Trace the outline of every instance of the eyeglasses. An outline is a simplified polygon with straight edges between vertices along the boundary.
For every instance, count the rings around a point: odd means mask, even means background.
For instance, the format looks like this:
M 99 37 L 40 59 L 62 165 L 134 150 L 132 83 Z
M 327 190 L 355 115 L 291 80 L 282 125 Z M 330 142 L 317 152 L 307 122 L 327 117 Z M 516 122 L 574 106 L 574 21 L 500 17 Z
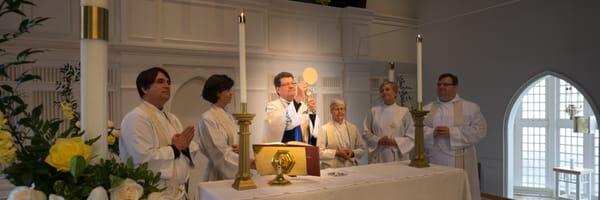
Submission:
M 437 83 L 437 87 L 444 87 L 451 86 L 455 86 L 455 84 L 451 83 Z

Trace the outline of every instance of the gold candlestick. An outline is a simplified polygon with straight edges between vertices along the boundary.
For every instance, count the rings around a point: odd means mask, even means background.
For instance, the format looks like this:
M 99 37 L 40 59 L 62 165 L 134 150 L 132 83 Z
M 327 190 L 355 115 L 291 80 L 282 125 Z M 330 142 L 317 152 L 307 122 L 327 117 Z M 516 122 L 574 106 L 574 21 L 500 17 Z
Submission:
M 417 108 L 410 111 L 414 119 L 415 133 L 415 145 L 414 149 L 415 154 L 409 165 L 409 166 L 419 168 L 424 168 L 430 166 L 426 158 L 424 148 L 424 118 L 429 111 L 424 111 L 423 108 L 422 102 L 417 102 Z
M 255 114 L 247 113 L 247 103 L 241 103 L 241 107 L 242 113 L 236 113 L 232 115 L 238 120 L 239 130 L 239 142 L 240 148 L 238 164 L 238 172 L 235 180 L 231 187 L 237 190 L 241 190 L 256 189 L 257 187 L 252 178 L 252 174 L 250 173 L 249 140 L 250 131 L 249 130 L 249 125 L 251 124 L 251 120 L 254 118 Z

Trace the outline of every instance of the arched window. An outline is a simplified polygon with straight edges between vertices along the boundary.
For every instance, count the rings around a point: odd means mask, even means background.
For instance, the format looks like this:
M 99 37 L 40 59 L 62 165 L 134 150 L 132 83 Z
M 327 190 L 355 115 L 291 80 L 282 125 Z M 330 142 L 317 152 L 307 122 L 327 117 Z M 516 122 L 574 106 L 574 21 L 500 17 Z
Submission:
M 511 109 L 508 125 L 507 150 L 508 196 L 541 196 L 552 197 L 555 186 L 555 181 L 554 167 L 568 167 L 594 169 L 594 173 L 592 181 L 592 195 L 594 199 L 598 199 L 598 153 L 599 139 L 595 116 L 592 108 L 582 93 L 574 86 L 567 81 L 552 75 L 546 75 L 534 81 L 521 93 Z M 591 126 L 589 133 L 578 133 L 573 131 L 574 123 L 565 110 L 570 105 L 579 110 L 578 116 L 589 117 Z

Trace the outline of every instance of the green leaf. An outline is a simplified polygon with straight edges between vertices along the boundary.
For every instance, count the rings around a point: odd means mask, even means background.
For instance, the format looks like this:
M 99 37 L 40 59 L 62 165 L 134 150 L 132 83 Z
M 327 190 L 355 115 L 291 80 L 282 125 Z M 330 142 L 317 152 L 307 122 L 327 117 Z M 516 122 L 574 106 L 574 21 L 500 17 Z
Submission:
M 117 176 L 111 175 L 109 176 L 110 186 L 112 188 L 119 186 L 124 180 L 123 178 Z
M 91 145 L 96 142 L 96 141 L 100 139 L 101 135 L 98 136 L 92 139 L 88 140 L 85 141 L 85 144 Z
M 13 93 L 13 88 L 9 85 L 1 85 L 0 87 L 6 91 L 10 93 Z
M 33 118 L 38 118 L 41 114 L 43 109 L 43 105 L 42 104 L 37 106 L 32 110 L 31 114 Z
M 40 76 L 31 74 L 24 74 L 26 73 L 23 74 L 14 81 L 17 81 L 19 85 L 20 84 L 33 80 L 40 80 L 41 78 Z
M 129 157 L 126 162 L 126 169 L 133 169 L 134 167 L 134 165 L 132 157 Z
M 75 179 L 76 182 L 77 180 L 77 179 L 84 171 L 87 164 L 85 159 L 83 156 L 79 155 L 72 157 L 70 162 L 71 166 L 70 170 L 71 174 Z
M 59 180 L 57 181 L 53 184 L 53 188 L 56 193 L 59 194 L 63 193 L 63 191 L 65 188 L 65 182 L 63 180 Z

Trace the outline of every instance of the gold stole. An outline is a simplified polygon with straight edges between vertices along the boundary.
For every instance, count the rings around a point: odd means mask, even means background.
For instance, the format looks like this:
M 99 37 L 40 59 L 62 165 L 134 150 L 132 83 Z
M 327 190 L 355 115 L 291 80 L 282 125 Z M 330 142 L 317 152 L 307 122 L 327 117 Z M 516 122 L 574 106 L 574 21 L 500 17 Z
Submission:
M 329 149 L 338 149 L 339 146 L 336 134 L 335 122 L 331 122 L 327 125 L 326 132 L 326 148 Z M 349 143 L 349 147 L 347 148 L 354 149 L 355 147 L 353 141 L 356 141 L 356 135 L 350 133 L 350 129 L 349 125 L 345 121 L 346 129 L 348 135 Z M 357 161 L 353 158 L 350 160 L 354 165 L 358 165 Z M 337 167 L 339 166 L 335 166 L 333 167 Z M 339 133 L 342 134 L 344 133 Z
M 463 110 L 463 102 L 462 100 L 458 100 L 453 103 L 453 125 L 458 127 L 462 127 L 464 125 Z M 460 148 L 462 149 L 452 150 L 454 151 L 455 165 L 456 168 L 460 168 L 464 169 L 465 164 L 464 163 L 464 149 Z M 432 104 L 429 115 L 430 116 L 432 117 L 431 121 L 433 121 L 433 117 L 435 117 L 439 109 L 438 106 L 438 102 L 436 102 Z
M 235 144 L 235 137 L 239 130 L 235 130 L 235 122 L 233 123 L 229 123 L 233 121 L 231 120 L 227 120 L 226 118 L 227 114 L 225 110 L 217 107 L 213 109 L 215 109 L 220 112 L 221 110 L 225 114 L 221 114 L 217 113 L 216 116 L 215 114 L 216 120 L 220 122 L 219 124 L 225 129 L 227 138 L 227 145 L 231 146 L 231 145 Z M 229 134 L 231 133 L 232 135 Z
M 152 107 L 153 105 L 144 101 L 141 106 L 143 112 L 148 116 L 153 130 L 154 130 L 158 137 L 159 144 L 159 148 L 171 145 L 171 140 L 167 137 L 168 129 L 167 127 L 164 127 L 154 110 L 158 108 Z M 181 133 L 180 127 L 176 126 L 171 120 L 175 118 L 171 113 L 164 111 L 163 113 L 167 119 L 170 125 L 175 129 L 176 133 Z M 172 172 L 172 177 L 177 177 L 177 171 L 175 165 L 173 165 Z

